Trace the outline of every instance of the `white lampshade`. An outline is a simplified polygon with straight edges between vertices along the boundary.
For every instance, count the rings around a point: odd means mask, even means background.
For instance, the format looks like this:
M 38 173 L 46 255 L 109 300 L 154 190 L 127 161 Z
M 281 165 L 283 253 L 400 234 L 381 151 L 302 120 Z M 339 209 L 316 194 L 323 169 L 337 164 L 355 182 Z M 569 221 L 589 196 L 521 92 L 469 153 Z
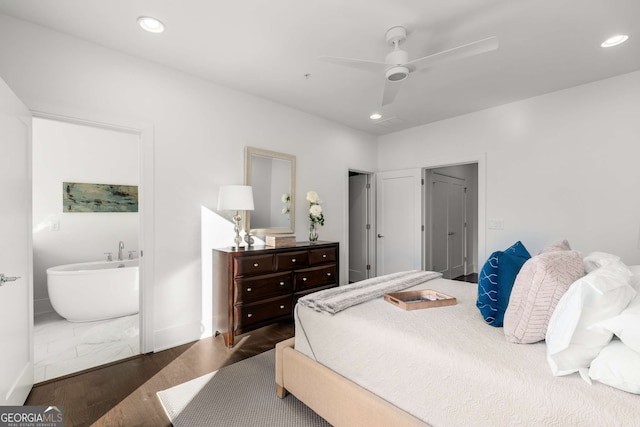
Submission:
M 248 210 L 254 210 L 254 205 L 252 187 L 243 185 L 230 185 L 226 186 L 220 186 L 217 209 L 220 210 L 241 211 Z

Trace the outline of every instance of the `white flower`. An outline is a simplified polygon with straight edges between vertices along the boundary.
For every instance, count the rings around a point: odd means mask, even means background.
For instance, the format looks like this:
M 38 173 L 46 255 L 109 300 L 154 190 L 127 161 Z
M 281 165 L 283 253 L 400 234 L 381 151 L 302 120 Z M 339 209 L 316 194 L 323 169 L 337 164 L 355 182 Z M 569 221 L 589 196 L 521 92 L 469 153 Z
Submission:
M 320 224 L 318 225 L 323 226 L 325 221 L 321 205 L 322 201 L 319 199 L 318 194 L 314 191 L 308 191 L 306 198 L 309 202 L 310 205 L 309 210 L 309 219 L 312 225 L 315 227 L 315 224 Z
M 286 203 L 290 201 L 290 195 L 288 193 L 284 193 L 286 194 L 283 194 L 281 199 L 283 203 Z
M 320 217 L 320 216 L 322 213 L 322 207 L 319 205 L 315 204 L 311 206 L 309 210 L 311 216 L 316 217 Z
M 307 191 L 306 199 L 311 203 L 319 203 L 319 199 L 318 194 L 314 191 L 309 191 L 308 193 Z

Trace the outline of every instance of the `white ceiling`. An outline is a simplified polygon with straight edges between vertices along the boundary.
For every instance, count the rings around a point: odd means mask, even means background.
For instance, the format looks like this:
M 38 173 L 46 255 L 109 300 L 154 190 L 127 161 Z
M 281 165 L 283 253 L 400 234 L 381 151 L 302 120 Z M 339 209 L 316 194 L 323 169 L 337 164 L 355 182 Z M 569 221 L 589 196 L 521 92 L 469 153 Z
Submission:
M 243 0 L 239 1 L 195 0 L 0 0 L 0 13 L 26 20 L 108 47 L 143 58 L 355 128 L 379 135 L 629 72 L 640 69 L 640 0 Z M 408 40 L 403 46 L 413 59 L 490 36 L 498 36 L 500 47 L 496 51 L 439 65 L 426 71 L 414 73 L 405 81 L 394 103 L 381 110 L 388 121 L 374 124 L 367 116 L 380 108 L 385 76 L 318 61 L 317 57 L 326 55 L 383 61 L 390 48 L 385 41 L 386 29 L 403 24 L 409 31 Z M 142 15 L 154 16 L 166 24 L 167 30 L 160 35 L 143 32 L 136 24 L 136 18 Z M 631 36 L 628 43 L 604 50 L 598 46 L 604 39 L 616 33 L 625 33 Z

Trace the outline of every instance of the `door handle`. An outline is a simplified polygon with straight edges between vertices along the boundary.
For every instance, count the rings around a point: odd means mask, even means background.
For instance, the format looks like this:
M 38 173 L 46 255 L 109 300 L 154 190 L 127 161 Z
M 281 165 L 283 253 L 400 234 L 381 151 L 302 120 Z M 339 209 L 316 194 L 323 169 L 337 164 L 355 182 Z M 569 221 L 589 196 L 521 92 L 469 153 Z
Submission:
M 448 232 L 448 236 L 451 236 L 457 233 L 453 232 Z
M 377 237 L 380 238 L 385 237 L 381 234 L 377 234 Z
M 15 281 L 21 277 L 18 276 L 10 277 L 0 273 L 0 286 L 3 286 L 6 282 L 10 282 Z

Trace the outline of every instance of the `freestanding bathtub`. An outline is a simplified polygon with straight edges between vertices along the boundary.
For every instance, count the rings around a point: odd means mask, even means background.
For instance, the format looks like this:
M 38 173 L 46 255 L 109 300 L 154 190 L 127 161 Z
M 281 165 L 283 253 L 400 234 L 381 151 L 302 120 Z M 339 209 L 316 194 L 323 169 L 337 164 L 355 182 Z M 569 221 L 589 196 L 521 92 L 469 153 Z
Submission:
M 55 311 L 63 317 L 72 322 L 86 322 L 114 318 L 139 313 L 139 290 L 138 259 L 134 260 L 80 263 L 56 266 L 47 269 L 47 284 L 50 301 Z

